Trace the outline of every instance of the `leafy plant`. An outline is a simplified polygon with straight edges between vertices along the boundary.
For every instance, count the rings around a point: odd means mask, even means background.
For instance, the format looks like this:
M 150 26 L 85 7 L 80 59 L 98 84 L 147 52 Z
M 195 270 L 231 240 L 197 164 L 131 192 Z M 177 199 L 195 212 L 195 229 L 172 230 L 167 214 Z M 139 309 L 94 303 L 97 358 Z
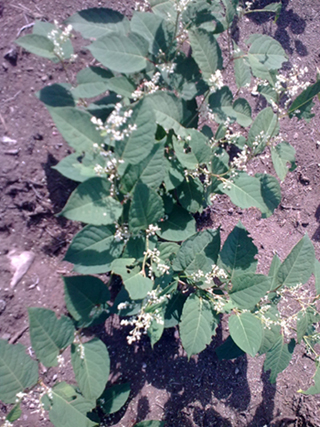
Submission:
M 270 216 L 281 201 L 279 180 L 268 174 L 251 175 L 246 168 L 251 159 L 269 150 L 278 179 L 284 180 L 288 170 L 295 169 L 295 149 L 281 137 L 279 122 L 284 117 L 310 120 L 314 97 L 320 92 L 320 82 L 311 85 L 302 81 L 304 71 L 294 67 L 286 76 L 279 71 L 287 57 L 280 44 L 269 36 L 255 34 L 246 39 L 247 50 L 241 49 L 232 41 L 230 28 L 234 20 L 253 12 L 248 4 L 242 8 L 237 0 L 170 1 L 153 0 L 138 4 L 131 20 L 110 9 L 94 8 L 81 11 L 68 18 L 65 29 L 37 21 L 32 34 L 17 40 L 18 44 L 33 53 L 63 64 L 67 72 L 67 83 L 48 86 L 36 95 L 46 106 L 57 128 L 74 152 L 55 167 L 63 175 L 79 183 L 61 213 L 64 217 L 87 224 L 74 238 L 65 257 L 81 275 L 65 278 L 66 304 L 77 328 L 84 328 L 104 321 L 111 314 L 119 314 L 122 325 L 131 327 L 128 337 L 129 344 L 148 333 L 152 347 L 159 341 L 165 328 L 178 325 L 182 344 L 189 358 L 200 352 L 211 342 L 222 314 L 229 314 L 229 337 L 217 351 L 219 358 L 234 358 L 246 353 L 252 356 L 266 354 L 264 369 L 271 371 L 270 380 L 274 382 L 278 374 L 288 366 L 296 343 L 304 343 L 309 351 L 314 353 L 317 367 L 319 356 L 315 348 L 320 339 L 314 325 L 320 319 L 316 304 L 319 298 L 319 263 L 315 258 L 313 246 L 306 234 L 283 261 L 275 255 L 268 276 L 257 274 L 257 249 L 241 223 L 234 228 L 221 248 L 220 230 L 197 230 L 195 214 L 201 213 L 214 202 L 216 195 L 226 194 L 234 204 L 244 209 L 257 208 L 264 218 Z M 72 402 L 68 410 L 76 412 L 80 425 L 94 425 L 86 416 L 99 401 L 102 408 L 118 408 L 117 392 L 123 386 L 102 393 L 109 369 L 104 344 L 96 338 L 86 343 L 71 344 L 72 362 L 81 394 L 69 385 L 59 383 L 48 394 L 51 421 L 58 427 L 60 408 L 67 402 Z M 72 342 L 75 327 L 70 320 L 53 318 L 54 314 L 42 309 L 30 309 L 31 340 L 37 356 L 47 367 L 55 364 L 60 350 Z M 75 59 L 70 41 L 72 27 L 92 43 L 87 48 L 95 59 L 95 65 L 79 71 L 74 85 L 68 74 L 69 61 Z M 91 274 L 109 273 L 111 281 L 120 275 L 123 286 L 110 309 L 108 287 Z M 238 93 L 254 92 L 264 97 L 269 105 L 253 118 L 250 102 Z M 12 404 L 15 393 L 37 382 L 36 374 L 32 380 L 24 377 L 4 400 Z M 287 294 L 296 298 L 299 308 L 296 314 L 287 314 L 282 308 Z M 302 291 L 313 272 L 316 279 L 315 296 L 311 299 Z M 235 79 L 228 87 L 224 82 L 223 72 L 232 71 Z M 265 11 L 279 13 L 280 3 L 266 6 Z M 316 385 L 305 393 L 319 392 L 318 369 L 315 377 Z M 83 369 L 83 357 L 91 358 Z M 51 318 L 50 327 L 46 328 L 44 320 Z M 252 79 L 256 87 L 250 89 Z

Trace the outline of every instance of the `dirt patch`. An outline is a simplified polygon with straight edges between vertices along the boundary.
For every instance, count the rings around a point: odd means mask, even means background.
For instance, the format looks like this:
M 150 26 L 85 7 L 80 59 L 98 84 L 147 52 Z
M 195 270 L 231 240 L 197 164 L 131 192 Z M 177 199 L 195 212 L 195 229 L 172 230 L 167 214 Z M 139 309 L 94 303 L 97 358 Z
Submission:
M 69 273 L 73 266 L 63 261 L 64 252 L 80 226 L 57 216 L 76 184 L 58 175 L 51 167 L 71 152 L 56 130 L 48 113 L 35 96 L 35 92 L 50 83 L 64 81 L 64 73 L 60 67 L 22 51 L 13 44 L 22 28 L 38 19 L 62 21 L 76 11 L 91 6 L 108 6 L 131 15 L 133 1 L 70 0 L 50 2 L 42 0 L 26 0 L 20 3 L 12 0 L 0 1 L 0 21 L 2 37 L 0 43 L 0 157 L 0 274 L 0 337 L 30 346 L 28 331 L 27 306 L 49 307 L 59 313 L 65 312 L 61 274 Z M 212 345 L 188 362 L 174 329 L 167 330 L 152 352 L 147 338 L 137 345 L 128 346 L 126 342 L 127 331 L 120 328 L 118 319 L 112 316 L 103 328 L 96 331 L 108 346 L 112 365 L 110 382 L 131 382 L 132 391 L 128 404 L 120 412 L 105 420 L 105 425 L 128 426 L 145 419 L 163 419 L 169 427 L 214 426 L 238 427 L 287 426 L 320 426 L 319 396 L 309 397 L 299 395 L 296 390 L 308 388 L 315 364 L 301 351 L 297 351 L 287 370 L 278 376 L 277 385 L 271 385 L 262 367 L 264 358 L 242 357 L 234 361 L 218 361 L 214 350 L 226 336 L 226 324 L 224 320 Z M 232 206 L 226 197 L 220 197 L 209 212 L 199 220 L 202 225 L 222 226 L 223 240 L 240 219 L 249 231 L 259 249 L 259 258 L 262 271 L 267 272 L 275 249 L 282 260 L 304 233 L 308 233 L 314 244 L 318 259 L 320 259 L 320 171 L 319 125 L 320 110 L 318 102 L 314 111 L 316 116 L 309 125 L 295 120 L 282 122 L 283 135 L 297 150 L 297 170 L 289 175 L 281 186 L 283 197 L 281 204 L 272 217 L 263 220 L 254 209 L 244 212 Z M 242 40 L 256 32 L 272 35 L 280 42 L 290 56 L 290 62 L 309 68 L 307 78 L 314 83 L 319 60 L 320 4 L 312 0 L 283 0 L 283 10 L 276 25 L 270 15 L 246 18 L 239 28 L 235 28 L 235 35 Z M 14 288 L 10 288 L 12 272 L 8 255 L 11 250 L 32 252 L 35 256 L 34 261 L 22 279 Z M 36 426 L 51 426 L 50 422 L 39 419 L 29 408 L 17 424 L 24 427 Z M 51 384 L 56 373 L 64 380 L 74 382 L 69 363 L 66 367 L 42 373 L 47 381 Z M 273 173 L 271 160 L 264 156 L 254 160 L 253 169 Z M 79 64 L 87 64 L 88 55 L 79 51 Z M 255 114 L 261 109 L 261 99 L 253 99 Z M 0 411 L 6 414 L 7 408 L 0 403 Z M 261 7 L 271 1 L 260 1 Z

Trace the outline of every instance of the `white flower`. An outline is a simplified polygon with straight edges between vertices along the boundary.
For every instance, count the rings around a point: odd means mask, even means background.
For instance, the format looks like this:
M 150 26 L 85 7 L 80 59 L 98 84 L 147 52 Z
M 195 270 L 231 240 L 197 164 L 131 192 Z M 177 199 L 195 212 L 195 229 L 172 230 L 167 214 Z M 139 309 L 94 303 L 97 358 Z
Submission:
M 223 77 L 221 71 L 218 69 L 215 73 L 211 75 L 208 82 L 210 87 L 210 92 L 213 93 L 217 91 L 215 90 L 221 89 L 224 85 L 223 81 Z

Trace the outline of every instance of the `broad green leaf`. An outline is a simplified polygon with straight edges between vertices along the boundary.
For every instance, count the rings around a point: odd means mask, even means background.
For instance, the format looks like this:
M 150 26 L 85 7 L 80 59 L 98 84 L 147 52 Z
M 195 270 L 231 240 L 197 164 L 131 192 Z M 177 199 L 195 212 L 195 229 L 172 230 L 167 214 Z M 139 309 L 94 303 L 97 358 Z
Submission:
M 116 412 L 120 410 L 124 406 L 128 399 L 130 394 L 130 383 L 125 383 L 123 384 L 117 384 L 111 387 L 106 389 L 98 401 L 98 402 L 102 409 L 106 414 L 111 414 Z
M 154 145 L 155 141 L 156 124 L 154 118 L 154 114 L 145 100 L 142 100 L 132 108 L 132 114 L 125 126 L 136 125 L 137 129 L 131 133 L 121 141 L 117 141 L 115 152 L 119 158 L 131 164 L 139 164 L 145 157 L 149 155 Z
M 277 282 L 276 279 L 278 270 L 281 264 L 281 261 L 277 254 L 275 254 L 272 260 L 272 261 L 268 275 L 270 277 L 271 281 L 270 290 L 274 290 L 277 286 Z
M 63 137 L 71 147 L 75 149 L 75 151 L 82 153 L 84 151 L 91 151 L 93 148 L 93 144 L 98 144 L 99 146 L 103 143 L 103 139 L 100 134 L 96 129 L 95 125 L 91 121 L 91 114 L 73 107 L 48 107 L 49 112 L 57 128 Z
M 165 240 L 177 242 L 182 241 L 192 236 L 196 231 L 196 223 L 193 217 L 185 210 L 178 205 L 174 205 L 172 210 L 168 217 L 165 221 L 160 223 L 161 232 L 157 232 L 158 236 Z
M 316 307 L 314 306 L 310 306 L 305 309 L 300 310 L 300 311 L 297 316 L 297 341 L 299 344 L 302 339 L 307 333 L 309 327 L 315 323 L 319 322 L 320 318 L 320 314 L 317 311 Z
M 121 275 L 125 287 L 128 292 L 131 299 L 134 300 L 140 300 L 144 299 L 147 295 L 153 288 L 153 281 L 147 277 L 142 275 L 139 267 L 127 271 Z
M 110 367 L 110 362 L 108 350 L 103 342 L 97 338 L 95 338 L 83 344 L 72 344 L 71 351 L 71 360 L 76 380 L 83 396 L 89 400 L 95 401 L 102 393 L 104 390 L 109 377 Z
M 135 85 L 128 77 L 120 75 L 120 76 L 113 77 L 109 80 L 108 85 L 109 90 L 114 92 L 124 97 L 130 98 L 133 92 L 135 91 L 136 87 Z
M 147 229 L 150 224 L 156 224 L 164 215 L 164 211 L 163 202 L 161 198 L 155 191 L 151 189 L 146 185 L 142 183 L 138 183 L 135 188 L 132 201 L 130 206 L 129 215 L 129 226 L 130 230 L 134 233 Z
M 320 91 L 320 80 L 314 84 L 308 87 L 294 100 L 290 106 L 288 111 L 289 117 L 293 117 L 295 114 L 298 118 L 302 118 L 306 117 L 302 114 L 306 111 L 309 112 L 310 108 L 313 99 Z M 309 119 L 314 115 L 306 115 L 307 119 Z
M 52 396 L 51 403 L 52 405 L 49 412 L 50 421 L 53 423 L 55 427 L 93 427 L 97 425 L 97 423 L 93 422 L 86 416 L 92 409 L 94 405 L 91 401 L 85 399 L 80 394 L 76 393 L 73 387 L 64 382 L 56 384 L 52 389 Z
M 242 126 L 245 127 L 249 126 L 252 122 L 251 113 L 251 109 L 250 105 L 246 99 L 242 98 L 237 98 L 233 104 L 233 110 L 235 111 L 236 117 L 237 122 Z
M 74 264 L 74 270 L 83 274 L 98 274 L 110 271 L 112 261 L 120 257 L 123 247 L 123 242 L 116 241 L 114 237 L 115 229 L 113 226 L 102 226 L 98 227 L 89 225 L 81 230 L 74 238 L 65 256 L 65 260 Z
M 150 339 L 151 347 L 153 348 L 156 343 L 160 340 L 163 333 L 165 327 L 164 324 L 164 312 L 162 311 L 157 315 L 161 317 L 161 321 L 157 322 L 157 320 L 156 319 L 152 319 L 151 323 L 147 331 L 147 333 Z
M 306 395 L 315 395 L 320 393 L 320 367 L 317 367 L 315 374 L 313 377 L 314 385 L 309 388 L 305 391 L 301 390 L 298 390 L 298 392 Z
M 255 356 L 258 351 L 260 347 L 262 342 L 263 332 L 262 325 L 259 319 L 252 314 L 248 312 L 244 312 L 244 313 L 233 315 L 229 318 L 228 327 L 229 325 L 229 331 L 232 338 L 236 345 L 246 353 L 253 357 Z
M 150 109 L 154 111 L 157 123 L 163 127 L 167 131 L 173 129 L 177 135 L 186 136 L 186 129 L 182 125 L 183 122 L 188 120 L 189 115 L 187 111 L 186 104 L 182 99 L 177 98 L 174 94 L 166 92 L 156 92 L 156 93 L 149 95 L 145 97 L 145 101 Z
M 10 404 L 15 403 L 17 393 L 22 392 L 26 389 L 36 384 L 38 380 L 38 363 L 30 358 L 26 353 L 26 349 L 22 344 L 10 345 L 7 341 L 0 339 L 0 376 L 1 380 L 0 385 L 0 399 L 3 403 Z
M 190 177 L 186 180 L 176 189 L 179 201 L 183 208 L 192 213 L 202 212 L 204 207 L 205 202 L 204 193 L 204 187 L 199 178 L 194 179 Z
M 45 87 L 38 92 L 37 91 L 36 95 L 42 103 L 49 107 L 75 107 L 75 101 L 73 96 L 70 90 L 72 85 L 62 84 L 54 84 Z
M 227 194 L 230 198 L 233 203 L 243 209 L 254 207 L 258 208 L 262 213 L 269 213 L 270 211 L 264 200 L 262 196 L 261 185 L 260 179 L 255 177 L 250 176 L 245 172 L 239 171 L 237 176 L 229 180 L 224 183 L 219 184 L 218 189 L 223 193 Z
M 228 272 L 231 276 L 231 281 L 236 273 L 251 272 L 255 272 L 257 263 L 255 256 L 257 255 L 258 251 L 252 240 L 249 236 L 249 234 L 240 222 L 239 223 L 228 236 L 220 253 L 220 258 L 222 265 Z
M 206 82 L 210 83 L 211 76 L 215 74 L 218 69 L 222 69 L 223 63 L 221 50 L 217 41 L 213 34 L 204 30 L 198 29 L 200 30 L 189 30 L 188 33 L 190 42 L 192 49 L 193 56 L 199 67 L 202 72 L 203 77 Z
M 314 265 L 313 272 L 315 279 L 315 283 L 316 295 L 319 295 L 320 293 L 320 263 L 316 258 L 314 261 Z
M 174 3 L 172 0 L 151 0 L 150 3 L 153 13 L 157 15 L 166 20 L 168 20 L 174 23 L 176 22 L 177 16 L 177 12 L 175 8 Z
M 273 70 L 269 70 L 265 67 L 263 63 L 261 63 L 255 56 L 248 54 L 248 58 L 252 73 L 254 76 L 263 80 L 267 80 L 272 86 L 274 83 L 274 75 L 275 71 Z
M 268 277 L 261 274 L 255 274 L 249 272 L 241 275 L 237 275 L 232 281 L 232 289 L 229 294 L 231 299 L 236 306 L 241 309 L 254 309 L 254 307 L 266 294 L 266 293 L 270 288 L 270 280 Z
M 159 51 L 166 52 L 168 47 L 165 24 L 165 20 L 158 16 L 153 13 L 147 12 L 134 12 L 132 19 L 130 23 L 131 31 L 141 36 L 149 42 L 149 52 L 154 55 L 158 55 Z
M 126 35 L 122 35 L 115 32 L 111 32 L 106 35 L 93 42 L 88 48 L 94 57 L 103 65 L 113 71 L 124 73 L 134 73 L 145 69 L 147 65 L 148 43 L 142 36 L 134 33 L 130 33 Z
M 253 57 L 259 61 L 267 70 L 276 70 L 281 68 L 283 62 L 287 60 L 286 54 L 280 43 L 271 37 L 266 35 L 256 34 L 252 34 L 247 42 L 251 44 L 248 55 L 250 62 L 250 58 Z
M 220 360 L 229 360 L 237 358 L 245 354 L 245 352 L 240 349 L 235 343 L 232 339 L 230 335 L 229 335 L 227 339 L 217 348 L 216 347 L 215 351 L 217 355 Z
M 172 266 L 175 271 L 184 271 L 188 276 L 198 271 L 195 267 L 195 258 L 197 254 L 203 255 L 207 260 L 207 264 L 205 273 L 211 271 L 212 265 L 216 263 L 220 247 L 220 234 L 219 230 L 206 230 L 199 232 L 186 240 L 182 243 Z
M 22 414 L 22 411 L 20 406 L 20 402 L 14 406 L 6 417 L 6 420 L 10 423 L 12 423 L 20 418 Z
M 198 165 L 203 163 L 207 163 L 212 154 L 212 150 L 210 148 L 207 144 L 208 140 L 202 133 L 194 129 L 185 129 L 188 134 L 185 140 L 179 140 L 173 137 L 173 146 L 177 157 L 182 166 L 189 169 L 195 169 Z
M 110 33 L 111 32 L 116 32 L 119 34 L 125 34 L 129 31 L 130 25 L 129 20 L 123 15 L 115 10 L 104 8 L 90 8 L 77 12 L 66 20 L 66 24 L 71 24 L 75 30 L 80 32 L 83 37 L 89 39 L 97 39 Z
M 176 292 L 173 292 L 171 297 L 166 307 L 164 322 L 164 326 L 165 328 L 169 328 L 174 327 L 178 325 L 180 321 L 183 308 L 185 302 L 187 298 L 187 296 L 179 291 L 174 291 Z
M 295 150 L 290 144 L 286 142 L 282 142 L 276 146 L 271 148 L 271 155 L 274 168 L 277 174 L 281 181 L 284 180 L 289 170 L 292 171 L 295 167 Z M 288 163 L 291 163 L 289 168 Z
M 283 262 L 279 268 L 276 278 L 277 286 L 294 286 L 300 283 L 303 284 L 307 282 L 313 272 L 315 256 L 313 244 L 312 243 L 306 234 L 295 246 L 290 253 Z
M 54 53 L 54 43 L 45 36 L 34 34 L 30 34 L 16 40 L 15 43 L 22 47 L 28 51 L 38 56 L 46 58 L 52 60 L 56 60 L 57 56 Z
M 103 159 L 100 155 L 98 159 L 94 159 L 94 156 L 89 152 L 85 157 L 76 152 L 62 159 L 57 165 L 51 168 L 56 170 L 64 176 L 74 181 L 78 182 L 82 182 L 97 175 L 94 169 L 94 164 L 101 164 L 103 167 Z M 92 162 L 95 160 L 95 163 Z
M 245 58 L 244 57 L 244 53 L 233 41 L 234 49 L 236 52 L 234 58 L 234 68 L 236 83 L 238 88 L 244 87 L 251 84 L 251 75 L 250 68 Z
M 261 153 L 264 149 L 268 140 L 279 133 L 279 125 L 277 117 L 273 112 L 272 108 L 269 107 L 262 110 L 257 116 L 248 134 L 248 145 L 254 149 L 255 154 Z
M 86 67 L 80 71 L 77 75 L 77 87 L 73 88 L 72 92 L 73 96 L 80 98 L 89 98 L 97 96 L 105 92 L 109 89 L 108 84 L 109 79 L 113 77 L 113 74 L 108 70 L 104 69 L 100 67 Z
M 280 13 L 282 7 L 282 3 L 271 3 L 262 9 L 258 11 L 265 12 L 273 12 Z
M 278 339 L 274 346 L 267 352 L 264 364 L 264 372 L 271 370 L 270 379 L 270 383 L 275 383 L 278 374 L 284 370 L 289 364 L 294 350 L 295 345 L 295 341 L 292 339 L 289 344 L 286 344 L 285 345 L 282 334 Z
M 164 182 L 167 192 L 174 190 L 185 180 L 184 170 L 181 164 L 177 159 L 174 158 L 169 160 L 165 159 L 165 169 Z
M 268 327 L 265 323 L 267 322 L 263 319 L 269 319 L 272 321 L 277 323 L 279 319 L 279 313 L 276 307 L 272 306 L 265 312 L 264 312 L 261 320 L 264 325 L 263 330 L 263 336 L 261 345 L 259 349 L 259 354 L 261 355 L 269 351 L 275 344 L 279 337 L 281 333 L 281 326 L 278 324 L 268 324 Z
M 278 104 L 279 101 L 278 100 L 279 96 L 275 89 L 270 85 L 270 84 L 266 86 L 265 84 L 262 84 L 258 85 L 258 91 L 271 105 L 274 103 Z
M 57 318 L 55 312 L 44 308 L 39 308 L 33 307 L 28 309 L 31 343 L 38 359 L 47 367 L 57 366 L 58 362 L 57 358 L 61 350 L 62 350 L 72 343 L 75 330 L 71 319 L 61 315 L 60 319 Z
M 262 217 L 269 217 L 279 205 L 281 201 L 281 190 L 280 185 L 278 181 L 274 176 L 266 174 L 256 174 L 256 178 L 260 179 L 261 189 L 261 194 L 266 207 L 262 212 L 263 213 Z
M 95 322 L 100 318 L 103 311 L 108 309 L 107 301 L 110 299 L 110 293 L 106 284 L 96 277 L 92 276 L 87 276 L 72 276 L 63 278 L 64 282 L 65 302 L 69 312 L 77 323 L 77 327 L 86 327 Z M 103 321 L 104 315 L 101 320 Z
M 225 13 L 226 27 L 229 28 L 233 21 L 236 14 L 236 7 L 238 4 L 238 0 L 222 0 L 223 3 L 225 7 Z
M 71 195 L 66 205 L 60 214 L 61 215 L 69 219 L 95 225 L 110 225 L 117 221 L 122 213 L 122 205 L 111 196 L 109 192 L 111 184 L 105 179 L 98 177 L 94 177 L 80 184 Z
M 228 86 L 223 86 L 222 88 L 217 90 L 209 96 L 209 104 L 210 108 L 215 115 L 215 120 L 219 123 L 224 123 L 228 117 L 235 121 L 236 119 L 236 114 L 232 107 L 233 99 L 233 95 L 231 91 Z
M 212 335 L 215 335 L 215 331 L 218 324 L 218 320 L 215 317 L 211 306 L 209 302 L 200 297 L 195 294 L 191 294 L 186 301 L 183 308 L 181 319 L 179 326 L 181 340 L 184 348 L 187 353 L 189 360 L 192 355 L 200 353 L 201 351 L 205 349 L 206 345 L 210 344 Z
M 164 160 L 164 144 L 165 143 L 161 142 L 154 144 L 154 145 L 150 154 L 139 163 L 134 165 L 129 164 L 121 180 L 120 188 L 123 193 L 127 193 L 131 192 L 139 180 L 146 185 L 151 188 L 155 189 L 159 187 L 164 178 L 163 173 L 165 165 Z
M 137 423 L 133 426 L 136 427 L 163 427 L 165 426 L 165 422 L 164 421 L 154 420 L 148 420 Z

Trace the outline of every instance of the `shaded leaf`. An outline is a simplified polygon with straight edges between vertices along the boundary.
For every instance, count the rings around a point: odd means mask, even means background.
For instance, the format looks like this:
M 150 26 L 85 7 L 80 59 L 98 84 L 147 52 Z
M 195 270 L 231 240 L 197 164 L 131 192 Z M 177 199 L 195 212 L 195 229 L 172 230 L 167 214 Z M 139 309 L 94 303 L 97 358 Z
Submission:
M 182 241 L 195 234 L 196 230 L 196 223 L 194 219 L 186 210 L 182 208 L 175 204 L 172 210 L 168 217 L 165 221 L 160 223 L 161 231 L 157 233 L 162 239 L 177 242 Z
M 295 167 L 295 150 L 288 142 L 283 142 L 271 148 L 271 154 L 273 165 L 277 174 L 281 181 L 284 180 L 289 170 L 292 171 Z M 290 166 L 287 164 L 290 163 Z
M 94 97 L 101 94 L 105 92 L 109 89 L 108 84 L 109 79 L 113 77 L 113 74 L 108 70 L 104 69 L 100 67 L 86 67 L 80 71 L 77 75 L 77 81 L 78 85 L 72 90 L 72 94 L 76 97 L 83 98 L 89 98 Z
M 295 347 L 295 341 L 292 339 L 289 344 L 286 344 L 285 345 L 282 334 L 278 339 L 274 346 L 267 352 L 264 364 L 264 372 L 271 370 L 270 379 L 270 383 L 275 383 L 278 373 L 282 372 L 289 364 Z
M 254 309 L 254 307 L 266 293 L 270 288 L 270 279 L 262 274 L 246 273 L 241 275 L 237 275 L 232 282 L 232 289 L 229 294 L 231 299 L 238 308 L 243 309 Z
M 230 335 L 237 346 L 242 350 L 247 353 L 254 358 L 260 347 L 262 342 L 263 332 L 262 326 L 260 320 L 252 314 L 248 312 L 245 312 L 240 314 L 231 316 L 228 323 Z
M 106 414 L 111 414 L 116 412 L 120 410 L 124 406 L 128 399 L 130 394 L 130 383 L 125 383 L 123 384 L 117 384 L 109 388 L 107 388 L 100 398 L 99 403 L 101 407 Z

